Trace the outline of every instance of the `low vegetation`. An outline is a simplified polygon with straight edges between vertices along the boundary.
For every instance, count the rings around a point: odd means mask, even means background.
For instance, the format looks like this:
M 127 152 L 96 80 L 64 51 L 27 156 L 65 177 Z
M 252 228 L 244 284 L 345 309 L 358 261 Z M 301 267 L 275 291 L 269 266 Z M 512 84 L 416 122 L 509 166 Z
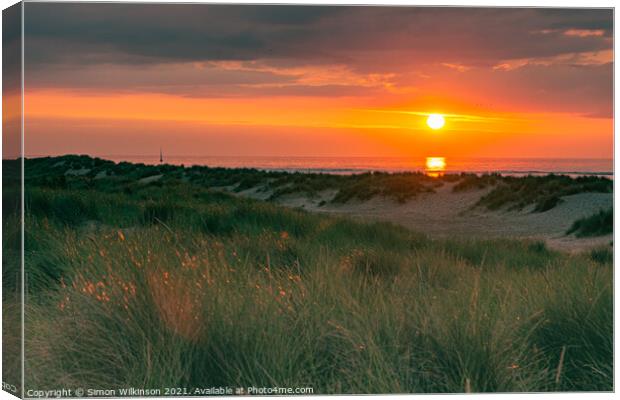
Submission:
M 472 174 L 448 174 L 438 177 L 430 177 L 422 173 L 389 173 L 377 172 L 346 175 L 256 170 L 247 168 L 233 169 L 199 166 L 185 167 L 181 166 L 132 164 L 124 162 L 118 163 L 85 156 L 63 156 L 63 157 L 28 159 L 29 167 L 27 171 L 30 181 L 41 186 L 57 188 L 84 188 L 107 190 L 122 187 L 130 193 L 134 188 L 134 184 L 140 181 L 158 186 L 164 185 L 168 181 L 181 181 L 202 187 L 216 188 L 234 193 L 239 193 L 250 190 L 266 194 L 265 198 L 272 201 L 288 196 L 304 196 L 310 199 L 322 199 L 322 203 L 342 204 L 354 201 L 366 201 L 375 197 L 383 197 L 399 203 L 404 203 L 424 193 L 432 193 L 446 184 L 451 184 L 454 192 L 488 189 L 489 193 L 482 197 L 477 205 L 492 210 L 505 209 L 520 210 L 533 205 L 533 212 L 545 212 L 560 204 L 563 196 L 587 192 L 612 193 L 614 183 L 609 179 L 595 176 L 574 178 L 562 175 L 514 177 L 491 174 L 478 175 Z M 328 198 L 323 198 L 320 194 L 326 194 Z
M 597 193 L 613 193 L 613 183 L 610 179 L 592 176 L 588 176 L 573 178 L 568 176 L 551 174 L 544 176 L 537 176 L 515 177 L 507 176 L 499 178 L 486 178 L 487 184 L 497 182 L 491 191 L 480 199 L 478 204 L 492 210 L 497 210 L 504 207 L 510 210 L 521 210 L 528 206 L 533 206 L 533 212 L 544 212 L 553 208 L 562 202 L 562 197 L 575 194 L 592 192 Z
M 597 213 L 588 217 L 582 218 L 574 222 L 566 233 L 567 234 L 574 234 L 578 237 L 587 237 L 607 235 L 613 232 L 613 212 L 612 208 L 607 210 L 601 210 Z
M 105 167 L 112 175 L 95 179 L 98 172 L 69 176 L 50 174 L 27 161 L 25 253 L 28 299 L 26 322 L 26 386 L 44 390 L 60 387 L 172 387 L 251 386 L 312 387 L 316 393 L 401 393 L 613 390 L 613 309 L 612 260 L 603 255 L 556 253 L 537 241 L 433 239 L 390 224 L 357 222 L 344 218 L 314 214 L 217 192 L 194 182 L 209 178 L 223 186 L 239 178 L 282 179 L 279 173 L 247 172 L 209 172 L 205 178 L 192 177 L 192 172 L 174 167 L 160 179 L 142 185 L 137 179 L 162 173 L 167 167 L 119 165 Z M 5 206 L 3 253 L 14 256 L 19 235 L 17 208 Z M 18 263 L 4 262 L 5 306 L 13 305 Z M 421 188 L 415 186 L 405 189 L 392 187 L 405 197 Z

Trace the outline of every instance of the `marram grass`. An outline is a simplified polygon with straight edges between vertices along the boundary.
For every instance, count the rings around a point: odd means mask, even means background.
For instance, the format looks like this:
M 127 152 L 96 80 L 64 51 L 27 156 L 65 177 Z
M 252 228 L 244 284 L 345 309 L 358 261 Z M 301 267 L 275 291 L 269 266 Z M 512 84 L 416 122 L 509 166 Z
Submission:
M 129 386 L 144 388 L 168 387 L 251 386 L 313 387 L 315 393 L 502 392 L 513 391 L 612 390 L 613 321 L 612 266 L 609 258 L 555 253 L 539 243 L 505 240 L 434 240 L 393 225 L 381 223 L 366 224 L 342 218 L 317 215 L 212 192 L 176 181 L 162 185 L 135 185 L 130 192 L 30 187 L 26 194 L 26 267 L 28 290 L 26 312 L 26 388 L 89 387 L 102 389 Z M 5 216 L 5 234 L 16 234 L 15 217 Z M 10 278 L 18 266 L 5 263 L 4 278 Z M 10 291 L 5 290 L 5 308 L 11 305 Z

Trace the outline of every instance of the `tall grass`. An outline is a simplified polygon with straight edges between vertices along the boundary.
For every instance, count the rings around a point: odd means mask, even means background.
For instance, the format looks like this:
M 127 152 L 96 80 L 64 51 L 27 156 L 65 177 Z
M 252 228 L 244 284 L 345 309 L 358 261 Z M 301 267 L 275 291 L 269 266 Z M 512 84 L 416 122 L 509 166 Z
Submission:
M 315 215 L 266 203 L 233 197 L 176 179 L 165 180 L 159 185 L 128 184 L 124 188 L 101 182 L 92 188 L 78 183 L 88 178 L 71 178 L 62 189 L 40 184 L 27 186 L 26 242 L 27 306 L 26 323 L 26 388 L 88 387 L 92 388 L 250 386 L 314 387 L 315 393 L 409 393 L 584 390 L 613 390 L 612 262 L 608 257 L 550 252 L 542 243 L 505 240 L 436 240 L 387 223 L 367 224 L 333 216 Z M 8 224 L 5 216 L 5 234 L 15 234 L 20 225 Z

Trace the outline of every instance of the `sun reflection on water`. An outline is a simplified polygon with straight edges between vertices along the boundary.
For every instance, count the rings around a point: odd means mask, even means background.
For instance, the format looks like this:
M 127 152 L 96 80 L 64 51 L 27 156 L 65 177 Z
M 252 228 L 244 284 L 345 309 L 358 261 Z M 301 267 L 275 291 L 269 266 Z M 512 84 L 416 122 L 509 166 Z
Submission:
M 433 177 L 439 177 L 444 175 L 446 168 L 446 159 L 443 157 L 427 157 L 426 159 L 425 172 L 428 176 Z

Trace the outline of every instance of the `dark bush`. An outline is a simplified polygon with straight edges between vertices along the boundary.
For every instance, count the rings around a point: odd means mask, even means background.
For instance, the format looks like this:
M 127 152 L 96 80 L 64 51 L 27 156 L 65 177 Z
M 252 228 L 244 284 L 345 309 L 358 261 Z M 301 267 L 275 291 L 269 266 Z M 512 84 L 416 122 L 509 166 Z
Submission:
M 598 248 L 590 251 L 589 255 L 592 260 L 600 264 L 608 264 L 613 263 L 613 251 L 608 248 Z
M 605 235 L 613 232 L 613 209 L 601 210 L 597 213 L 591 216 L 579 219 L 580 220 L 575 221 L 566 233 L 568 235 L 574 233 L 578 237 L 588 237 Z

